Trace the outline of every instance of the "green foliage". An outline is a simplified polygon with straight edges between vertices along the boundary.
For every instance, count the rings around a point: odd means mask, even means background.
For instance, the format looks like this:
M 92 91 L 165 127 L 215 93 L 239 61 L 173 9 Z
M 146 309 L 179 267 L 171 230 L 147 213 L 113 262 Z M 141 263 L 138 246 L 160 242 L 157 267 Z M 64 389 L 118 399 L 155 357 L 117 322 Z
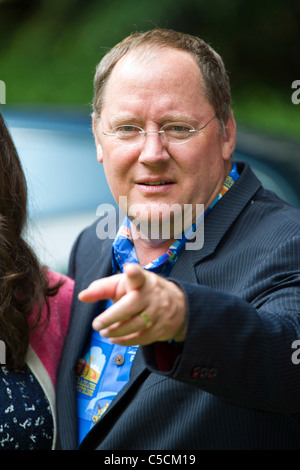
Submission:
M 265 132 L 279 136 L 280 135 L 297 139 L 300 139 L 300 104 L 296 105 L 292 103 L 291 97 L 293 90 L 288 86 L 285 95 L 276 90 L 265 88 L 251 90 L 249 89 L 241 93 L 233 94 L 233 108 L 235 117 L 238 123 L 251 128 L 256 131 Z
M 260 127 L 294 135 L 299 133 L 299 119 L 294 118 L 300 109 L 291 103 L 291 82 L 300 78 L 299 73 L 299 0 L 254 0 L 250 2 L 245 0 L 187 0 L 180 2 L 169 0 L 127 0 L 127 2 L 94 0 L 1 0 L 0 5 L 0 79 L 5 81 L 7 89 L 7 104 L 57 104 L 87 106 L 91 103 L 93 77 L 96 65 L 107 50 L 130 33 L 137 30 L 146 30 L 156 27 L 167 27 L 198 35 L 208 41 L 223 57 L 231 79 L 236 114 L 242 121 Z
M 2 33 L 6 37 L 5 46 L 1 51 L 1 77 L 8 85 L 7 98 L 10 103 L 33 103 L 37 102 L 48 103 L 64 103 L 85 104 L 91 102 L 92 90 L 92 83 L 95 67 L 104 53 L 116 43 L 133 30 L 140 29 L 149 29 L 160 24 L 160 15 L 172 5 L 171 1 L 164 1 L 164 8 L 160 8 L 153 2 L 144 1 L 136 2 L 132 1 L 122 2 L 79 2 L 75 0 L 49 0 L 41 3 L 37 9 L 19 25 L 18 29 L 6 32 L 10 40 Z M 150 22 L 144 18 L 151 18 Z

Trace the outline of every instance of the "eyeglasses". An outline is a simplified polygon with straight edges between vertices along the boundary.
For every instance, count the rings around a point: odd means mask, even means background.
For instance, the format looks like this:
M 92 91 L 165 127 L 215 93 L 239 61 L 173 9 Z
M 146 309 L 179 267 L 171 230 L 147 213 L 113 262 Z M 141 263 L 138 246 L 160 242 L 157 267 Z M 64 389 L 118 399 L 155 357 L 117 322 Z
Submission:
M 198 129 L 194 129 L 190 124 L 179 122 L 169 123 L 163 126 L 157 131 L 144 131 L 141 127 L 129 124 L 120 125 L 114 128 L 110 131 L 102 131 L 104 135 L 113 136 L 125 143 L 139 143 L 142 136 L 146 137 L 147 134 L 156 133 L 163 136 L 166 141 L 171 144 L 182 144 L 190 140 L 192 136 L 206 127 L 216 116 L 213 116 L 205 125 Z

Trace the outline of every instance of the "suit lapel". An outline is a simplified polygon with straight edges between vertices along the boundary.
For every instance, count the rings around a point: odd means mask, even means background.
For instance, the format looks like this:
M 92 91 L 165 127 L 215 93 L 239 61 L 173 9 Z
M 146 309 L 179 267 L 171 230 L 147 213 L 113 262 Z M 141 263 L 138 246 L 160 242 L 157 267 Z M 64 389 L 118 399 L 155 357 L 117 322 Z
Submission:
M 203 246 L 199 249 L 193 249 L 193 241 L 189 241 L 189 249 L 184 249 L 175 264 L 169 277 L 189 283 L 198 283 L 195 271 L 195 266 L 200 262 L 213 253 L 222 239 L 226 234 L 238 216 L 261 186 L 260 182 L 253 173 L 249 166 L 238 164 L 240 176 L 233 186 L 214 207 L 207 215 L 204 220 L 204 241 Z M 196 238 L 194 242 L 200 242 Z
M 204 243 L 202 248 L 198 250 L 190 250 L 193 264 L 195 265 L 213 253 L 222 239 L 228 231 L 234 222 L 261 186 L 260 182 L 253 173 L 248 164 L 237 163 L 238 169 L 240 176 L 230 190 L 222 198 L 207 215 L 204 220 Z
M 195 272 L 193 259 L 191 251 L 183 250 L 171 271 L 170 277 L 175 279 L 190 283 L 197 283 L 197 280 Z

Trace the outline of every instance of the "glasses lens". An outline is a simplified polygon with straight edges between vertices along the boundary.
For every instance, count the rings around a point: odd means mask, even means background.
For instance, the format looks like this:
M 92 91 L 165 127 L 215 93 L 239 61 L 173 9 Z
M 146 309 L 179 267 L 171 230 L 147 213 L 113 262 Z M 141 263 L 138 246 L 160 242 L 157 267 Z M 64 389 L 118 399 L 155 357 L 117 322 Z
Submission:
M 112 133 L 118 138 L 122 140 L 133 140 L 137 138 L 143 131 L 142 129 L 136 126 L 130 125 L 123 125 L 117 127 L 112 130 Z
M 164 135 L 167 141 L 171 143 L 182 143 L 187 140 L 192 136 L 193 127 L 188 124 L 184 123 L 172 123 L 165 125 L 160 129 L 164 131 Z

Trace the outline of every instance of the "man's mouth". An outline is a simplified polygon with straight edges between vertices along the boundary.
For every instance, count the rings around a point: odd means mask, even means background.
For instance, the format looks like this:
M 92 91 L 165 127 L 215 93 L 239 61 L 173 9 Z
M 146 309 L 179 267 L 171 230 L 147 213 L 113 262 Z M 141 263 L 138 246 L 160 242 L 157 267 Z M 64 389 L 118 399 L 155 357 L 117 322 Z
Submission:
M 163 181 L 147 181 L 140 183 L 139 184 L 151 186 L 164 185 L 169 184 L 173 184 L 170 182 L 165 181 L 161 180 Z

